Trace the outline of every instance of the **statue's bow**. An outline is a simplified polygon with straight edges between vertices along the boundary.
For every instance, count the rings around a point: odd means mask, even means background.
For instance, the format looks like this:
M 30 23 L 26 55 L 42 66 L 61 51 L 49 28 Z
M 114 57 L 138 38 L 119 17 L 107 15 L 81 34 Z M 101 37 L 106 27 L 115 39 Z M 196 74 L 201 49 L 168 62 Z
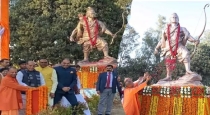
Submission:
M 208 5 L 210 4 L 206 4 L 204 7 L 205 21 L 204 27 L 200 35 L 199 35 L 197 40 L 199 41 L 201 36 L 202 36 L 203 32 L 204 33 L 207 21 L 207 18 L 205 8 L 210 6 Z M 195 46 L 193 52 L 191 56 L 192 59 L 197 49 L 197 45 L 199 44 L 195 44 Z
M 111 40 L 110 44 L 113 44 L 115 38 L 118 33 L 123 30 L 125 23 L 125 14 L 127 11 L 126 9 L 124 12 L 123 10 L 122 16 L 123 22 L 122 26 L 114 35 Z

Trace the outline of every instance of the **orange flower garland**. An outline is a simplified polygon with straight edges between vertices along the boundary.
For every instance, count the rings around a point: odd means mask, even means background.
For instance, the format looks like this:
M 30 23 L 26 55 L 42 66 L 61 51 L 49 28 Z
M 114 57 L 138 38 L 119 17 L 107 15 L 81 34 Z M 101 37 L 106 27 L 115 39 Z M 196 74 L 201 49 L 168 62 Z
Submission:
M 26 115 L 32 115 L 32 89 L 29 89 L 26 93 Z
M 37 107 L 39 107 L 39 111 L 42 111 L 43 105 L 42 107 L 43 99 L 42 101 L 43 97 L 43 93 L 42 95 L 43 90 L 42 87 L 39 87 L 38 93 L 39 91 L 39 98 L 38 96 L 39 101 L 38 102 L 39 106 Z
M 44 110 L 47 109 L 48 101 L 48 88 L 47 87 L 43 87 L 44 89 L 43 88 L 44 99 L 43 108 Z
M 100 73 L 104 72 L 105 68 L 105 66 L 97 66 L 99 67 L 94 66 L 88 67 L 84 66 L 86 67 L 81 67 L 81 70 L 78 72 L 77 73 L 78 77 L 79 76 L 81 84 L 82 84 L 83 88 L 95 88 L 95 83 L 97 82 L 98 76 Z
M 168 88 L 156 87 L 152 87 L 152 92 L 149 92 L 149 90 L 146 90 L 140 91 L 139 95 L 139 101 L 141 105 L 141 108 L 139 108 L 141 115 L 210 115 L 210 94 L 204 92 L 209 92 L 203 87 L 169 87 L 169 91 Z M 166 90 L 161 90 L 161 89 L 165 89 Z M 152 86 L 148 86 L 146 87 L 150 87 Z M 143 89 L 147 89 L 149 88 L 145 88 Z
M 37 88 L 31 89 L 29 89 L 26 93 L 26 100 L 27 98 L 26 107 L 26 115 L 29 115 L 36 114 L 43 110 L 47 109 L 48 94 L 48 90 L 46 86 L 42 86 Z M 36 105 L 35 106 L 33 101 L 38 101 L 38 104 Z M 38 93 L 35 92 L 39 91 L 38 92 Z M 38 110 L 36 109 L 37 107 L 38 109 Z

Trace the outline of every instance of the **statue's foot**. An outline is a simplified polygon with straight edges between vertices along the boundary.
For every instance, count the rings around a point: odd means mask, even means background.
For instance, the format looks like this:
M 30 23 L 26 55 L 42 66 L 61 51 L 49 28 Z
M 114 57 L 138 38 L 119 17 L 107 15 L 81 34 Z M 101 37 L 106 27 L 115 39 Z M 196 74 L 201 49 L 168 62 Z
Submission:
M 193 74 L 195 72 L 190 71 L 186 71 L 186 74 Z
M 104 56 L 104 59 L 109 59 L 113 57 L 110 56 Z
M 172 81 L 172 78 L 171 77 L 167 77 L 160 80 L 161 81 Z

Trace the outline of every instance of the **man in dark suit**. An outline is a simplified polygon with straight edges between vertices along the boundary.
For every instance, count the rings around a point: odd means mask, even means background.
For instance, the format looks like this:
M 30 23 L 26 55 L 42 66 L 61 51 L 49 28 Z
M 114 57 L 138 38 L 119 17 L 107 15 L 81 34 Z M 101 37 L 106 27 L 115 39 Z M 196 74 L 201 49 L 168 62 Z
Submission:
M 100 98 L 98 106 L 98 115 L 102 115 L 104 111 L 105 107 L 106 108 L 105 115 L 110 115 L 111 113 L 112 106 L 116 91 L 116 87 L 117 87 L 119 92 L 121 92 L 119 85 L 119 82 L 117 80 L 117 75 L 114 71 L 113 73 L 113 66 L 111 65 L 107 65 L 106 68 L 107 72 L 101 73 L 98 78 L 96 89 L 97 92 L 100 96 Z
M 61 100 L 63 96 L 66 97 L 66 98 L 73 107 L 78 105 L 78 103 L 73 89 L 74 87 L 77 83 L 77 78 L 76 71 L 75 69 L 70 67 L 70 60 L 68 59 L 64 59 L 61 64 L 62 65 L 54 68 L 57 74 L 58 80 L 58 84 L 55 94 L 54 101 L 54 105 L 58 104 Z

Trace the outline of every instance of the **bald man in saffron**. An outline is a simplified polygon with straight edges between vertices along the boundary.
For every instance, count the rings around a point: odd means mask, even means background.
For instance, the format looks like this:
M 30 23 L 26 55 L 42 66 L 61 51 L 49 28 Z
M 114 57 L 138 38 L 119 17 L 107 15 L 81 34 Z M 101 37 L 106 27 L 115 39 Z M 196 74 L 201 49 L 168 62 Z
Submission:
M 19 115 L 18 110 L 22 108 L 22 104 L 21 91 L 26 91 L 31 87 L 19 85 L 16 79 L 17 71 L 18 70 L 14 68 L 10 68 L 7 75 L 2 79 L 0 86 L 0 110 L 2 110 L 2 111 L 1 115 Z

